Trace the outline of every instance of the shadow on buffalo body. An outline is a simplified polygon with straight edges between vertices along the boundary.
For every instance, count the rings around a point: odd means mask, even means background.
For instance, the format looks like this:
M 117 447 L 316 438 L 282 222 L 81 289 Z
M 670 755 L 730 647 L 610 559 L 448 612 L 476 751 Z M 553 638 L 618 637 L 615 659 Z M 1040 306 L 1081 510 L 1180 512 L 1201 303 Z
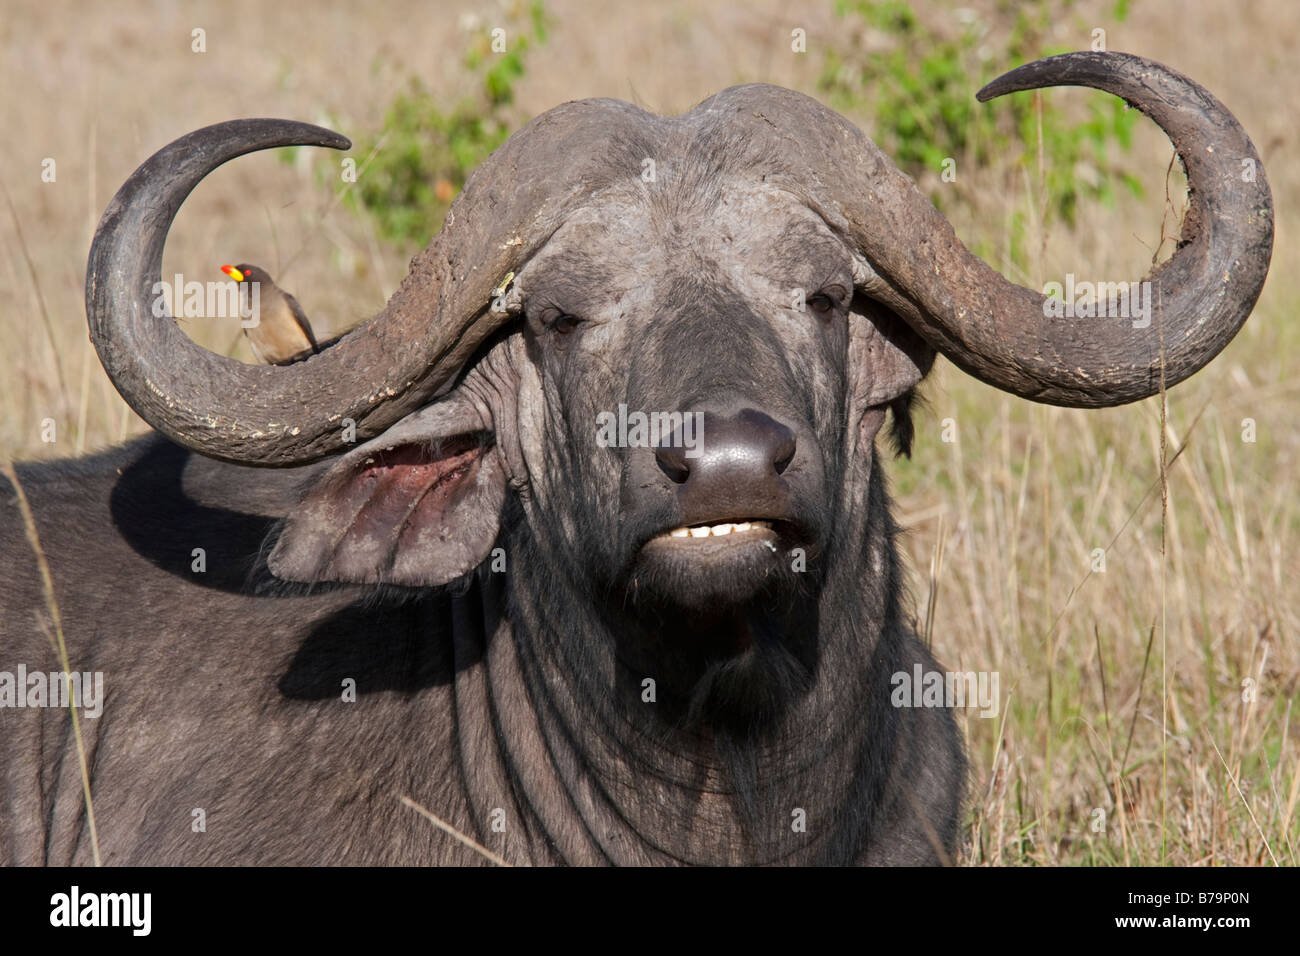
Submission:
M 199 492 L 223 471 L 250 471 L 198 458 L 188 451 L 159 437 L 151 436 L 138 442 L 140 452 L 122 472 L 112 489 L 109 504 L 114 526 L 131 548 L 161 570 L 197 586 L 235 593 L 263 590 L 274 583 L 260 556 L 261 545 L 275 523 L 275 517 L 235 508 L 228 499 L 200 500 L 186 488 L 186 477 L 198 477 Z M 195 571 L 196 549 L 202 549 L 203 572 Z
M 467 667 L 481 659 L 481 645 L 466 646 L 453 653 L 452 635 L 458 621 L 474 615 L 473 624 L 485 627 L 477 592 L 483 585 L 471 579 L 457 591 L 462 601 L 449 592 L 393 588 L 378 589 L 328 583 L 311 586 L 289 585 L 272 576 L 266 565 L 266 544 L 285 510 L 293 506 L 307 470 L 247 469 L 203 458 L 155 435 L 138 441 L 138 451 L 110 491 L 109 506 L 115 527 L 133 550 L 169 576 L 185 583 L 258 602 L 258 614 L 241 623 L 263 631 L 257 639 L 297 642 L 298 647 L 277 685 L 284 696 L 300 700 L 338 699 L 345 679 L 355 680 L 357 694 L 394 690 L 409 693 L 451 682 L 454 666 Z M 198 606 L 198 614 L 224 613 L 227 603 Z M 195 571 L 195 548 L 203 549 L 203 572 Z
M 315 625 L 299 648 L 277 685 L 284 697 L 305 700 L 339 699 L 346 679 L 354 680 L 357 695 L 392 690 L 411 694 L 435 686 L 451 684 L 456 668 L 465 668 L 481 659 L 481 645 L 476 645 L 459 658 L 452 649 L 456 613 L 465 613 L 443 593 L 429 592 L 395 605 L 376 605 L 366 600 L 348 606 Z M 480 602 L 469 600 L 464 606 L 476 607 Z

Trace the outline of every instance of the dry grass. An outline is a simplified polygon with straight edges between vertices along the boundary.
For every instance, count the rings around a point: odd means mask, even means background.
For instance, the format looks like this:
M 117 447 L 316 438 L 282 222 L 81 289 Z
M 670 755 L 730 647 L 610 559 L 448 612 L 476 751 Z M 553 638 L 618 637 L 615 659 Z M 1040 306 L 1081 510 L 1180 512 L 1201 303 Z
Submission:
M 468 847 L 496 866 L 511 867 L 512 865 L 499 855 L 489 850 L 418 803 L 404 795 L 399 797 L 399 802 L 404 806 L 413 810 L 440 830 L 446 833 L 462 844 Z
M 1083 48 L 1091 25 L 1107 26 L 1111 48 L 1137 51 L 1181 69 L 1215 92 L 1242 120 L 1263 156 L 1277 203 L 1278 236 L 1270 282 L 1246 330 L 1207 370 L 1170 392 L 1163 432 L 1160 400 L 1096 413 L 1039 407 L 999 394 L 941 364 L 929 382 L 914 460 L 893 467 L 921 624 L 940 659 L 953 669 L 999 671 L 1004 704 L 998 719 L 965 718 L 973 767 L 969 862 L 1009 864 L 1294 864 L 1300 861 L 1300 749 L 1289 723 L 1300 677 L 1293 564 L 1300 524 L 1296 490 L 1300 388 L 1289 373 L 1300 344 L 1296 250 L 1289 237 L 1300 169 L 1289 92 L 1279 88 L 1297 41 L 1296 14 L 1286 1 L 1165 4 L 1139 1 L 1126 24 L 1108 20 L 1109 3 L 1080 2 L 1053 40 Z M 0 20 L 6 128 L 14 132 L 0 166 L 15 224 L 0 231 L 0 457 L 56 457 L 101 447 L 144 429 L 107 383 L 85 338 L 82 283 L 89 236 L 112 191 L 147 153 L 188 129 L 241 114 L 327 120 L 346 133 L 378 123 L 383 105 L 411 71 L 448 96 L 459 90 L 460 18 L 472 5 L 390 4 L 381 13 L 342 4 L 310 11 L 240 2 L 122 9 L 39 0 Z M 832 27 L 829 3 L 789 15 L 779 3 L 630 5 L 613 12 L 596 0 L 553 0 L 554 34 L 520 88 L 521 117 L 581 95 L 615 95 L 660 110 L 681 110 L 731 82 L 763 79 L 815 93 L 817 39 Z M 410 251 L 380 247 L 366 223 L 338 207 L 306 171 L 264 155 L 240 160 L 203 184 L 180 213 L 163 272 L 218 280 L 221 262 L 251 260 L 269 267 L 327 333 L 375 310 L 395 287 Z M 1142 274 L 1160 240 L 1169 146 L 1154 129 L 1145 129 L 1131 160 L 1149 198 L 1086 212 L 1074 231 L 1039 222 L 1033 274 L 1005 273 L 1032 286 L 1065 273 L 1121 278 Z M 956 221 L 963 238 L 1003 249 L 1011 210 L 1033 211 L 1038 170 L 1029 162 L 1015 195 L 989 195 Z M 235 327 L 194 321 L 190 333 L 206 346 L 236 354 L 244 347 Z M 792 26 L 809 31 L 809 56 L 788 52 Z M 189 53 L 190 29 L 208 30 L 208 54 Z M 57 159 L 57 183 L 40 182 L 41 159 Z M 1092 549 L 1106 548 L 1106 572 L 1088 570 Z M 944 418 L 957 422 L 958 442 L 939 441 Z M 46 418 L 56 422 L 56 443 L 39 438 Z M 1241 440 L 1246 417 L 1256 422 L 1257 442 Z M 1064 102 L 1101 94 L 1062 90 Z
M 0 464 L 0 475 L 8 480 L 15 492 L 15 501 L 24 524 L 29 544 L 41 578 L 44 599 L 52 633 L 46 633 L 60 666 L 78 760 L 79 774 L 81 778 L 93 859 L 96 866 L 102 865 L 84 742 L 75 695 L 71 692 L 70 675 L 72 671 L 66 644 L 60 609 L 57 601 L 53 579 L 40 539 L 34 516 L 24 490 L 12 462 L 6 461 Z M 14 555 L 16 560 L 22 560 L 21 556 Z

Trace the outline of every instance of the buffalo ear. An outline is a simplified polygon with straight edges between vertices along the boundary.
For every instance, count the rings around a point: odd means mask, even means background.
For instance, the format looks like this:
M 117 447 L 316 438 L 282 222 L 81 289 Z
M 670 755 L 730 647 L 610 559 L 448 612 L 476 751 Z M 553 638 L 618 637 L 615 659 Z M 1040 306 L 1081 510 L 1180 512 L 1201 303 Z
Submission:
M 863 407 L 889 406 L 915 388 L 932 368 L 936 353 L 906 322 L 887 306 L 858 293 L 854 298 L 850 323 L 850 361 L 853 365 L 858 393 L 854 399 Z
M 889 409 L 889 435 L 895 453 L 909 457 L 914 433 L 911 415 L 918 398 L 916 388 L 933 366 L 935 351 L 890 308 L 859 293 L 854 297 L 850 325 L 850 361 L 853 378 L 853 407 L 861 412 L 873 409 Z M 864 437 L 867 445 L 871 444 L 883 419 L 883 412 L 879 415 L 863 414 L 859 426 L 870 430 Z
M 504 468 L 488 421 L 470 402 L 453 395 L 406 417 L 379 436 L 349 452 L 331 466 L 307 492 L 298 508 L 287 517 L 267 562 L 271 572 L 283 580 L 307 583 L 325 582 L 378 583 L 420 587 L 444 585 L 478 566 L 489 554 L 498 532 L 506 485 Z

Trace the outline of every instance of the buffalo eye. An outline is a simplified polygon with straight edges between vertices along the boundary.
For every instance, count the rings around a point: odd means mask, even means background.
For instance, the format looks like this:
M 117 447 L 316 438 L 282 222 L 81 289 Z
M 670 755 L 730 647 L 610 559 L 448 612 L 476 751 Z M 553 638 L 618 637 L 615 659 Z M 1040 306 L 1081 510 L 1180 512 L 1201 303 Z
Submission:
M 835 309 L 835 301 L 828 295 L 823 293 L 819 293 L 810 297 L 806 301 L 807 305 L 814 312 L 820 315 L 828 315 Z
M 572 314 L 565 313 L 560 315 L 553 320 L 552 327 L 557 333 L 564 334 L 569 334 L 578 328 L 582 323 L 582 319 Z

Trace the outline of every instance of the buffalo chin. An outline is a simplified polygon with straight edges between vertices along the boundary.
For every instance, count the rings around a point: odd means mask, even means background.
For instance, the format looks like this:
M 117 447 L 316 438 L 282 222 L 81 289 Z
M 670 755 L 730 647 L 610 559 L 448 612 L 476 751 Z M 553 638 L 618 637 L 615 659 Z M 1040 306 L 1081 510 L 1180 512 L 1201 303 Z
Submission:
M 773 640 L 763 636 L 753 641 L 739 654 L 710 662 L 688 692 L 683 715 L 685 726 L 693 728 L 707 727 L 725 732 L 738 741 L 779 721 L 797 701 L 809 691 L 813 684 L 813 662 L 802 647 L 790 647 L 785 640 Z
M 627 672 L 629 700 L 639 701 L 644 675 L 656 676 L 661 706 L 654 713 L 670 725 L 727 733 L 737 740 L 774 724 L 812 687 L 818 651 L 818 612 L 815 597 L 789 581 L 798 575 L 754 575 L 735 585 L 750 595 L 746 601 L 701 601 L 696 607 L 658 605 L 654 613 L 639 614 L 634 627 L 620 632 L 619 658 Z M 688 596 L 699 599 L 703 592 L 696 590 Z M 652 596 L 642 591 L 642 601 Z M 716 579 L 711 593 L 718 593 Z

